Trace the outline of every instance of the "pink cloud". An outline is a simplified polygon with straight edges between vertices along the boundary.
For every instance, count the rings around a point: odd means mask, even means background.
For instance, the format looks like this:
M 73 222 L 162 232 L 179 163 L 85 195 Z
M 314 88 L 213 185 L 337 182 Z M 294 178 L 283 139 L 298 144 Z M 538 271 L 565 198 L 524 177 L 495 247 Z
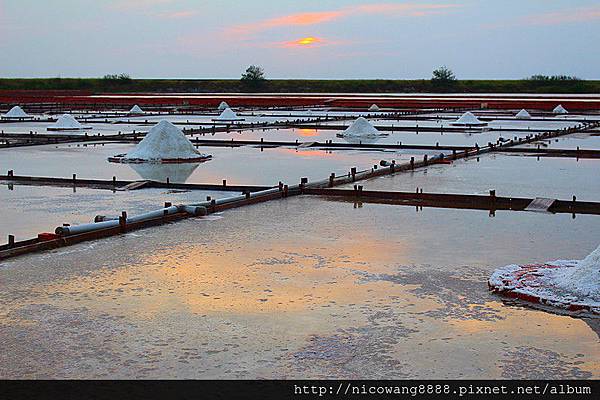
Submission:
M 398 16 L 412 16 L 419 17 L 442 12 L 449 9 L 460 7 L 460 5 L 452 4 L 427 4 L 405 3 L 398 4 L 392 3 L 382 3 L 378 4 L 367 4 L 347 7 L 335 10 L 315 12 L 309 12 L 292 14 L 259 21 L 253 23 L 237 25 L 229 28 L 227 31 L 234 34 L 248 34 L 255 33 L 282 26 L 298 26 L 315 25 L 325 23 L 352 16 L 368 14 L 378 14 Z
M 556 25 L 568 23 L 585 22 L 600 19 L 600 6 L 593 7 L 578 8 L 556 12 L 550 12 L 526 17 L 521 21 L 525 24 L 534 25 Z
M 157 17 L 167 19 L 174 19 L 187 18 L 195 16 L 199 13 L 198 12 L 193 10 L 181 10 L 183 11 L 168 12 L 160 13 L 156 14 Z
M 124 11 L 141 9 L 163 4 L 168 4 L 173 2 L 176 0 L 117 0 L 110 3 L 109 7 L 115 9 Z
M 230 27 L 230 32 L 244 34 L 253 33 L 266 30 L 277 27 L 294 25 L 298 26 L 319 24 L 335 20 L 343 16 L 344 15 L 342 11 L 328 11 L 324 12 L 315 12 L 299 13 L 260 21 L 253 23 L 237 25 L 231 28 Z
M 368 4 L 355 6 L 350 8 L 353 13 L 384 14 L 414 16 L 424 16 L 441 12 L 445 10 L 460 7 L 460 5 L 454 4 L 421 4 L 403 3 L 399 4 L 391 3 L 382 3 L 380 4 Z

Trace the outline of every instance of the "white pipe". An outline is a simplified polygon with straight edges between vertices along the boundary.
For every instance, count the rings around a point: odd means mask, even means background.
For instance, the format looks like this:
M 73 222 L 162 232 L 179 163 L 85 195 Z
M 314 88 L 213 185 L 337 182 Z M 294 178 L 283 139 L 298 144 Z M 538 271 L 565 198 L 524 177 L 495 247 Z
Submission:
M 84 224 L 73 226 L 65 226 L 55 228 L 55 233 L 65 235 L 74 235 L 119 226 L 119 222 L 118 218 L 95 223 Z M 179 212 L 179 208 L 175 205 L 170 207 L 161 209 L 134 216 L 126 219 L 125 224 L 140 222 L 160 217 L 166 214 L 167 215 L 173 214 Z
M 173 206 L 141 214 L 136 216 L 130 217 L 126 219 L 126 224 L 138 222 L 142 222 L 148 220 L 158 218 L 164 215 L 168 215 L 183 211 L 193 215 L 205 215 L 207 206 L 208 208 L 211 204 L 210 200 L 196 204 Z M 119 221 L 117 217 L 116 219 L 106 219 L 101 222 L 92 223 L 73 226 L 68 226 L 56 227 L 55 233 L 67 236 L 72 235 L 85 233 L 103 229 L 111 228 L 119 226 Z M 241 201 L 247 199 L 246 195 L 239 195 L 215 200 L 216 205 L 228 204 L 234 202 Z M 279 188 L 278 187 L 250 193 L 250 198 L 255 198 L 279 192 Z M 300 185 L 294 185 L 289 189 L 297 189 Z

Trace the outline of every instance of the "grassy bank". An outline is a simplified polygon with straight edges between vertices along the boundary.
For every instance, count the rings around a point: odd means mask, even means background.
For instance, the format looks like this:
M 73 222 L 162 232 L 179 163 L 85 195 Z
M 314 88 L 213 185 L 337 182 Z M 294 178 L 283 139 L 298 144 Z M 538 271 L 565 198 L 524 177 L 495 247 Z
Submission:
M 341 93 L 362 92 L 385 93 L 416 92 L 481 93 L 600 93 L 600 80 L 552 81 L 518 80 L 461 80 L 448 85 L 440 85 L 428 80 L 269 80 L 263 83 L 258 90 L 247 87 L 239 80 L 213 80 L 131 79 L 115 80 L 99 78 L 42 78 L 40 79 L 0 79 L 0 90 L 82 90 L 96 92 L 189 92 L 193 93 L 214 92 L 226 93 L 251 91 L 280 93 L 301 92 L 320 92 Z

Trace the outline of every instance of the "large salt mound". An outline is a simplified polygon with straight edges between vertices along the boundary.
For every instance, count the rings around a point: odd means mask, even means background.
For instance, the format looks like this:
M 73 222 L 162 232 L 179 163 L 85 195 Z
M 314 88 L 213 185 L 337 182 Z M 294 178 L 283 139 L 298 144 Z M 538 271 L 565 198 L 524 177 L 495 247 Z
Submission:
M 227 108 L 215 119 L 218 120 L 229 121 L 236 120 L 240 120 L 243 118 L 239 118 L 235 112 L 229 108 Z
M 219 105 L 217 109 L 220 111 L 222 111 L 230 107 L 229 106 L 225 101 L 222 101 Z
M 554 108 L 553 111 L 554 114 L 566 114 L 569 112 L 560 104 Z
M 380 109 L 378 105 L 376 104 L 372 104 L 368 109 L 368 111 L 380 111 Z
M 583 260 L 579 261 L 574 268 L 568 269 L 557 275 L 556 280 L 556 285 L 579 295 L 597 297 L 600 301 L 600 246 Z
M 480 121 L 475 115 L 470 112 L 465 112 L 461 117 L 454 122 L 450 123 L 453 125 L 475 126 L 480 126 L 487 125 L 487 123 Z
M 24 111 L 20 106 L 14 106 L 5 114 L 1 116 L 4 118 L 29 118 L 30 116 L 26 113 Z
M 129 114 L 142 114 L 145 112 L 136 104 L 129 110 Z
M 79 123 L 72 115 L 68 114 L 64 114 L 59 117 L 56 123 L 47 127 L 47 130 L 74 130 L 89 129 L 89 127 L 86 127 Z
M 197 159 L 208 156 L 199 153 L 181 130 L 166 120 L 162 120 L 157 125 L 153 126 L 143 140 L 131 151 L 123 158 L 123 161 L 145 161 L 154 162 L 167 159 L 176 160 Z
M 527 110 L 523 109 L 517 113 L 516 116 L 517 119 L 530 119 L 531 117 L 530 113 Z
M 376 137 L 382 134 L 372 125 L 372 124 L 363 117 L 358 117 L 342 134 L 343 137 Z

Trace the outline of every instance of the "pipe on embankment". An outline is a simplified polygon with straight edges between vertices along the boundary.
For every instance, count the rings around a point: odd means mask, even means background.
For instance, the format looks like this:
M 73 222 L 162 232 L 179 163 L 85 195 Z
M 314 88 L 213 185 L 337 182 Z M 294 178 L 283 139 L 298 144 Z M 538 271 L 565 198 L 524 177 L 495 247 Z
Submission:
M 103 229 L 113 228 L 118 226 L 123 222 L 118 218 L 95 217 L 97 222 L 72 226 L 64 226 L 55 228 L 55 233 L 60 235 L 67 236 L 91 232 Z M 125 218 L 124 223 L 125 225 L 134 223 L 143 222 L 165 216 L 183 212 L 194 215 L 199 215 L 202 211 L 200 207 L 180 206 L 171 206 L 162 209 L 153 211 L 130 217 Z
M 196 204 L 172 206 L 157 210 L 126 218 L 122 222 L 120 217 L 111 217 L 97 216 L 94 223 L 83 224 L 74 226 L 63 226 L 55 228 L 55 233 L 64 236 L 68 236 L 86 233 L 106 229 L 115 228 L 119 226 L 123 223 L 126 225 L 134 223 L 140 223 L 160 218 L 161 216 L 172 215 L 178 213 L 185 213 L 192 216 L 202 216 L 207 214 L 209 207 L 226 205 L 239 202 L 241 203 L 249 199 L 256 199 L 265 196 L 272 195 L 281 191 L 278 187 L 256 192 L 248 192 L 243 195 L 234 196 L 211 201 L 207 201 Z

